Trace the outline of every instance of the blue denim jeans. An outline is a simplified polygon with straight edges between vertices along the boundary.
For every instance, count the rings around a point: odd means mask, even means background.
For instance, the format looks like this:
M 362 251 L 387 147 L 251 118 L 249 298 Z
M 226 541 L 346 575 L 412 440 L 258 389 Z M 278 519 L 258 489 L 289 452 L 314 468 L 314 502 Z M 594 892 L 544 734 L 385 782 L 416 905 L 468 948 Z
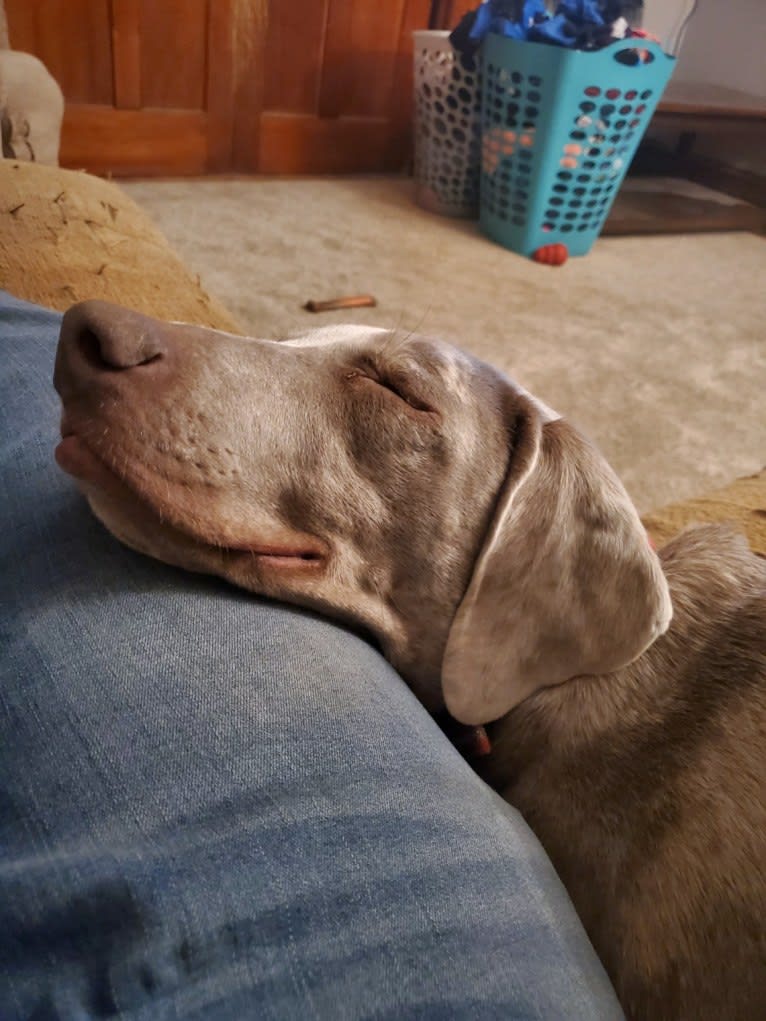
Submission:
M 622 1017 L 610 985 L 548 860 L 521 818 L 474 775 L 395 673 L 369 644 L 331 622 L 153 562 L 122 547 L 97 523 L 71 481 L 52 462 L 59 411 L 50 381 L 60 316 L 0 294 L 0 444 L 2 655 L 0 666 L 0 1018 L 271 1019 L 609 1019 Z

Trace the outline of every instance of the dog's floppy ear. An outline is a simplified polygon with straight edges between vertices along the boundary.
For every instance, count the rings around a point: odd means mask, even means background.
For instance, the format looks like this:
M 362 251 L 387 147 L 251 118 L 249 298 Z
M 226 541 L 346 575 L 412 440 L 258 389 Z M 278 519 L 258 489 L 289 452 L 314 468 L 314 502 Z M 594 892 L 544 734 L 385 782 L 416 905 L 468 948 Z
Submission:
M 630 663 L 667 629 L 672 614 L 668 586 L 636 511 L 624 489 L 602 456 L 566 422 L 555 418 L 528 395 L 508 384 L 506 412 L 511 457 L 491 523 L 448 635 L 442 669 L 443 692 L 447 708 L 458 721 L 476 725 L 499 718 L 536 690 L 585 674 L 608 673 Z

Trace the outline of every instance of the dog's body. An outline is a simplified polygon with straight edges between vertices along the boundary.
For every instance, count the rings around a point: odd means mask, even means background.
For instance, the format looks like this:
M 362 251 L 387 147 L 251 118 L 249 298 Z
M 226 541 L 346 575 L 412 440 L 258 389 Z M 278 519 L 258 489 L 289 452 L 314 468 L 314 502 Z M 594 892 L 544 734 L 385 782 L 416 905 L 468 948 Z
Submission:
M 492 369 L 444 344 L 360 328 L 330 328 L 284 344 L 245 340 L 192 327 L 162 324 L 102 303 L 86 303 L 65 316 L 55 374 L 65 411 L 58 462 L 79 480 L 96 514 L 128 545 L 177 565 L 217 574 L 259 593 L 306 605 L 366 629 L 431 711 L 447 708 L 464 723 L 488 723 L 494 747 L 485 768 L 488 780 L 525 814 L 559 871 L 631 1018 L 757 1018 L 766 1002 L 766 565 L 720 527 L 690 532 L 654 555 L 627 495 L 599 454 L 570 426 Z
M 552 859 L 631 1019 L 757 1019 L 766 1006 L 766 563 L 750 554 L 743 539 L 721 526 L 705 526 L 686 532 L 660 551 L 674 605 L 674 619 L 668 631 L 633 663 L 609 676 L 577 678 L 561 686 L 538 692 L 489 728 L 494 749 L 486 764 L 486 777 L 526 818 Z

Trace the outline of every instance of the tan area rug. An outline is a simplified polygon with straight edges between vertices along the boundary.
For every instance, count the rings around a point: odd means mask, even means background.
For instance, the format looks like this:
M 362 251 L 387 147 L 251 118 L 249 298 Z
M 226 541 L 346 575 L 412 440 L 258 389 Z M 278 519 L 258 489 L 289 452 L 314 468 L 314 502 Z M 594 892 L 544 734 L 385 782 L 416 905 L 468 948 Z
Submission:
M 694 495 L 760 468 L 766 459 L 766 242 L 756 235 L 742 233 L 603 238 L 589 255 L 558 269 L 539 266 L 482 238 L 475 224 L 440 218 L 413 205 L 411 182 L 393 177 L 307 180 L 227 180 L 126 182 L 123 187 L 148 211 L 187 263 L 255 336 L 274 337 L 332 321 L 361 321 L 441 336 L 495 364 L 584 429 L 607 455 L 641 510 Z M 368 292 L 377 297 L 378 308 L 315 316 L 300 309 L 305 300 Z

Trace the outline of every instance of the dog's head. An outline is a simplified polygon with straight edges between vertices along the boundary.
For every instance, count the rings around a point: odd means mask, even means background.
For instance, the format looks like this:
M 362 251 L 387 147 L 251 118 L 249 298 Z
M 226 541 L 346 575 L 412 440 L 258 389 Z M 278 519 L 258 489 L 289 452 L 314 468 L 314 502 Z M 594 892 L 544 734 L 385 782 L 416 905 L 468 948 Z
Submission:
M 246 589 L 313 608 L 367 630 L 429 708 L 447 707 L 462 722 L 476 723 L 498 718 L 535 690 L 581 674 L 611 672 L 637 657 L 669 624 L 671 609 L 666 583 L 630 499 L 602 457 L 574 429 L 491 367 L 444 343 L 360 326 L 328 327 L 282 343 L 237 337 L 193 326 L 163 323 L 104 302 L 76 305 L 64 316 L 54 378 L 65 409 L 57 460 L 80 484 L 97 516 L 126 545 L 172 564 L 221 576 Z

